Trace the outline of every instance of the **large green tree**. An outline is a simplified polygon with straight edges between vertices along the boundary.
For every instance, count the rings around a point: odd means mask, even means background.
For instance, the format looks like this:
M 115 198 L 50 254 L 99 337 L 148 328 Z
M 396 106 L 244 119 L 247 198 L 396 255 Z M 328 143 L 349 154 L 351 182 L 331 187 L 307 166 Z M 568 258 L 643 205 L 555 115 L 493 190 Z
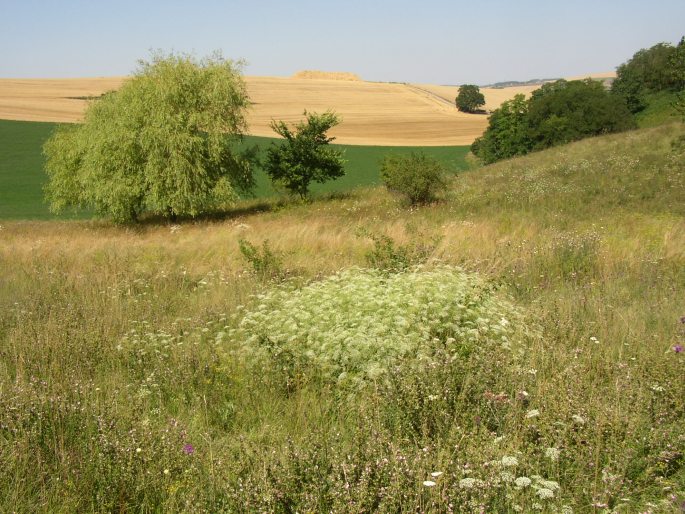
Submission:
M 344 161 L 342 152 L 329 145 L 335 138 L 326 136 L 327 131 L 341 122 L 335 113 L 329 111 L 322 114 L 304 112 L 305 121 L 299 122 L 292 130 L 284 121 L 272 122 L 272 129 L 285 140 L 272 144 L 267 151 L 265 170 L 275 184 L 285 187 L 290 193 L 298 195 L 303 199 L 309 196 L 309 186 L 312 181 L 322 183 L 344 175 Z
M 471 151 L 486 164 L 507 158 L 527 153 L 532 147 L 528 120 L 527 116 L 528 110 L 528 102 L 523 94 L 518 94 L 511 100 L 503 102 L 499 108 L 494 111 L 490 117 L 488 126 L 483 135 L 472 144 Z
M 581 139 L 590 136 L 623 131 L 635 127 L 635 122 L 623 99 L 608 93 L 601 82 L 588 79 L 583 81 L 571 81 L 561 80 L 543 85 L 540 89 L 533 91 L 529 103 L 527 116 L 530 133 L 531 149 L 536 150 Z
M 684 61 L 681 54 L 682 50 L 681 46 L 675 47 L 668 43 L 659 43 L 647 49 L 642 49 L 635 53 L 631 59 L 617 67 L 617 76 L 612 85 L 612 93 L 624 97 L 631 112 L 635 113 L 645 108 L 647 103 L 646 95 L 666 90 L 675 91 L 683 87 L 682 77 Z
M 91 209 L 118 222 L 131 222 L 146 213 L 159 214 L 173 218 L 179 215 L 194 215 L 231 205 L 236 200 L 238 191 L 250 190 L 253 182 L 249 158 L 234 151 L 234 145 L 246 129 L 245 111 L 249 104 L 246 88 L 240 74 L 240 64 L 215 55 L 201 60 L 185 55 L 167 55 L 157 54 L 149 62 L 141 61 L 135 73 L 118 91 L 109 93 L 92 103 L 87 110 L 83 124 L 61 126 L 45 144 L 46 168 L 49 178 L 45 190 L 52 209 L 58 212 L 68 207 Z
M 460 86 L 455 102 L 459 111 L 470 113 L 476 113 L 485 103 L 485 99 L 478 86 L 465 84 L 465 85 Z

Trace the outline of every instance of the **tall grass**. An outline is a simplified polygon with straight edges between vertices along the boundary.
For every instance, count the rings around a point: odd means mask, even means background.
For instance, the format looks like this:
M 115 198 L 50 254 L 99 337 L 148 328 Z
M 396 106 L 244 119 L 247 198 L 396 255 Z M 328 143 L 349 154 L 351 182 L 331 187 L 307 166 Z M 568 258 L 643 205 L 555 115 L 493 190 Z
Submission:
M 1 222 L 0 248 L 0 510 L 26 512 L 122 511 L 427 512 L 677 512 L 685 498 L 685 352 L 676 351 L 685 340 L 685 183 L 684 156 L 671 150 L 671 141 L 685 132 L 678 124 L 582 142 L 461 174 L 439 203 L 408 211 L 382 190 L 371 189 L 306 205 L 274 205 L 268 211 L 211 222 L 119 228 L 96 222 Z M 253 306 L 257 294 L 273 286 L 250 270 L 239 249 L 238 240 L 265 241 L 283 258 L 284 266 L 303 283 L 354 265 L 363 267 L 373 242 L 358 235 L 360 230 L 406 244 L 419 234 L 437 244 L 430 259 L 477 272 L 525 311 L 540 334 L 519 361 L 495 350 L 456 367 L 441 360 L 422 370 L 398 367 L 387 380 L 349 396 L 328 382 L 309 381 L 296 388 L 281 388 L 278 368 L 255 369 L 236 359 L 230 331 L 241 318 L 239 305 Z

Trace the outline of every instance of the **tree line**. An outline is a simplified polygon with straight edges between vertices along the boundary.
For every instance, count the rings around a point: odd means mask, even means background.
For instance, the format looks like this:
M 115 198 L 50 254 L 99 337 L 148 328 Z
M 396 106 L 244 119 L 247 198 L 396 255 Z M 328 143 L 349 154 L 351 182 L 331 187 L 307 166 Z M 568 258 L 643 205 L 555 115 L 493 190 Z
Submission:
M 471 146 L 472 152 L 485 164 L 597 135 L 619 132 L 637 127 L 635 115 L 648 106 L 650 94 L 667 91 L 680 95 L 677 107 L 685 113 L 685 37 L 675 46 L 666 43 L 660 43 L 649 48 L 640 50 L 629 60 L 617 68 L 617 76 L 610 89 L 606 89 L 602 82 L 592 80 L 572 81 L 561 80 L 545 84 L 527 99 L 522 95 L 517 95 L 492 112 L 487 129 Z M 458 108 L 460 97 L 474 98 L 473 86 L 462 86 L 457 97 Z M 462 88 L 469 93 L 462 96 Z

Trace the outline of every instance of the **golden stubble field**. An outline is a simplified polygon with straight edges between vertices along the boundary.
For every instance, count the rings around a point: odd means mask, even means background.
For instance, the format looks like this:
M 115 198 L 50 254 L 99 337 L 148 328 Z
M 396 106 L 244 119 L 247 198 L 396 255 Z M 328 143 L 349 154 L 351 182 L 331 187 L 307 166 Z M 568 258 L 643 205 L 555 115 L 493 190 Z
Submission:
M 301 119 L 304 110 L 320 112 L 331 108 L 343 117 L 343 123 L 332 131 L 338 143 L 362 145 L 403 146 L 435 146 L 468 145 L 483 132 L 487 125 L 487 116 L 459 113 L 453 103 L 458 87 L 448 86 L 369 82 L 358 80 L 351 74 L 329 74 L 314 72 L 303 72 L 291 78 L 275 77 L 244 77 L 253 106 L 248 115 L 249 133 L 258 136 L 274 136 L 269 124 L 273 119 L 294 122 Z M 0 79 L 0 119 L 57 122 L 77 122 L 81 120 L 89 98 L 120 87 L 126 77 L 100 77 L 68 79 Z M 486 109 L 492 110 L 518 93 L 528 94 L 538 86 L 526 86 L 501 89 L 482 88 L 486 101 Z

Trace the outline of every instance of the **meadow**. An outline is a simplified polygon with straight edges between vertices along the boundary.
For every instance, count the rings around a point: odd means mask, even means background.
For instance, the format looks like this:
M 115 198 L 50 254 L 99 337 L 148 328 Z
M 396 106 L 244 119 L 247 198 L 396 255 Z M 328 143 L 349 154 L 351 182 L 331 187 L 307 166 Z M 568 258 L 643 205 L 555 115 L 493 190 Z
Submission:
M 43 200 L 43 186 L 47 179 L 43 167 L 42 145 L 57 125 L 50 123 L 0 120 L 0 215 L 0 219 L 56 219 Z M 345 151 L 346 175 L 335 182 L 313 185 L 312 191 L 319 194 L 340 193 L 356 188 L 380 183 L 379 174 L 380 162 L 385 155 L 421 151 L 439 160 L 449 170 L 455 173 L 468 168 L 465 159 L 469 147 L 400 147 L 335 145 Z M 279 196 L 281 192 L 274 190 L 268 177 L 259 167 L 255 175 L 256 187 L 253 194 L 257 200 Z M 278 139 L 253 136 L 246 136 L 241 146 L 246 148 L 256 146 L 260 147 L 260 156 L 263 157 L 265 148 Z M 60 219 L 92 217 L 89 213 L 66 212 Z
M 439 202 L 411 210 L 380 187 L 359 188 L 305 205 L 253 199 L 223 220 L 118 227 L 99 221 L 0 221 L 0 510 L 23 512 L 620 512 L 681 512 L 685 498 L 685 217 L 684 126 L 678 123 L 583 141 L 455 175 Z M 292 342 L 317 340 L 305 321 L 321 311 L 345 310 L 352 317 L 407 330 L 422 360 L 374 353 L 374 369 L 359 367 L 365 355 L 299 354 Z M 451 330 L 464 330 L 470 344 L 450 353 L 454 337 L 437 326 L 435 316 L 451 316 L 465 305 L 470 313 Z M 324 314 L 316 327 L 324 335 L 354 342 L 370 333 L 358 326 L 330 327 Z M 430 308 L 414 311 L 404 280 L 436 299 Z M 274 313 L 273 340 L 254 332 L 265 308 Z M 242 238 L 264 252 L 248 262 L 238 247 Z M 332 378 L 341 367 L 358 371 L 363 383 Z M 335 305 L 327 287 L 341 283 L 347 300 Z M 382 283 L 399 302 L 384 302 Z M 455 305 L 450 288 L 466 293 Z M 386 333 L 400 344 L 402 331 Z

